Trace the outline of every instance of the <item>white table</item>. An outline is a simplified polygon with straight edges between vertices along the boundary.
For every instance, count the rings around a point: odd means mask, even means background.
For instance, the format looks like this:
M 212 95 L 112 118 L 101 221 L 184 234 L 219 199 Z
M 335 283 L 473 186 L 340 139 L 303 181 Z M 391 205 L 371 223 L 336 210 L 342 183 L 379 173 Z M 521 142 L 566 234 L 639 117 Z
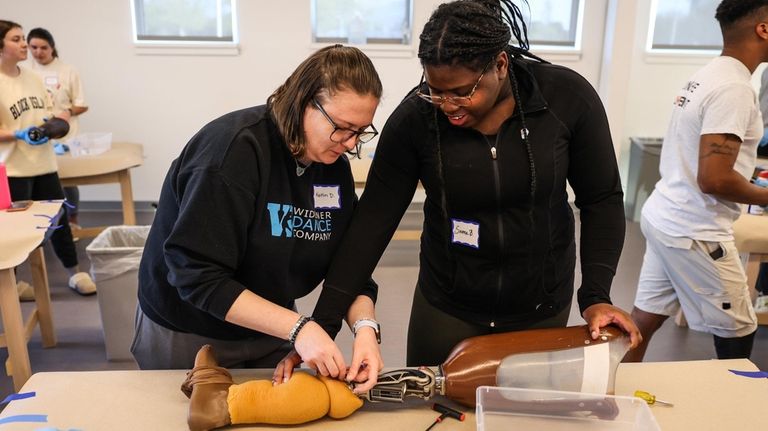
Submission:
M 36 397 L 11 402 L 0 415 L 0 419 L 19 414 L 48 414 L 48 423 L 16 423 L 13 430 L 35 430 L 45 426 L 61 429 L 104 430 L 185 430 L 188 400 L 178 389 L 185 376 L 184 370 L 164 371 L 47 372 L 33 375 L 20 392 L 36 391 Z M 617 395 L 631 395 L 636 389 L 643 389 L 675 404 L 673 408 L 651 407 L 660 426 L 664 431 L 713 430 L 765 431 L 768 427 L 768 416 L 764 411 L 768 401 L 768 379 L 752 379 L 731 374 L 729 368 L 745 371 L 758 370 L 749 360 L 705 361 L 623 364 L 618 368 L 616 390 Z M 428 401 L 414 400 L 406 404 L 367 404 L 345 420 L 323 419 L 296 427 L 242 426 L 229 429 L 246 430 L 288 429 L 325 430 L 425 430 L 438 415 L 429 408 L 434 401 L 456 406 L 442 397 Z M 466 422 L 447 420 L 435 427 L 435 431 L 475 430 L 474 412 L 467 411 Z M 270 370 L 233 370 L 234 380 L 239 383 L 250 378 L 271 378 Z
M 14 387 L 18 390 L 27 381 L 31 373 L 27 342 L 35 324 L 39 322 L 44 347 L 52 347 L 56 342 L 51 315 L 47 277 L 41 244 L 50 222 L 49 217 L 53 217 L 61 208 L 61 200 L 52 202 L 34 202 L 28 210 L 15 212 L 0 211 L 0 311 L 3 323 L 4 332 L 0 345 L 8 348 L 9 364 L 9 374 L 13 375 Z M 32 266 L 33 285 L 35 289 L 36 308 L 25 323 L 22 317 L 15 277 L 14 268 L 29 258 Z
M 741 253 L 747 279 L 747 284 L 753 299 L 758 295 L 755 289 L 761 263 L 768 261 L 768 215 L 760 215 L 742 214 L 733 225 L 736 248 Z M 758 324 L 763 325 L 768 325 L 768 312 L 756 313 Z
M 619 366 L 616 383 L 616 395 L 632 396 L 635 390 L 643 390 L 656 395 L 658 399 L 673 402 L 674 408 L 657 405 L 649 406 L 662 430 L 667 431 L 736 431 L 768 431 L 768 416 L 765 411 L 768 404 L 768 378 L 757 379 L 738 376 L 727 370 L 732 369 L 743 371 L 758 371 L 756 365 L 745 359 L 737 360 L 711 360 L 670 362 L 626 363 Z

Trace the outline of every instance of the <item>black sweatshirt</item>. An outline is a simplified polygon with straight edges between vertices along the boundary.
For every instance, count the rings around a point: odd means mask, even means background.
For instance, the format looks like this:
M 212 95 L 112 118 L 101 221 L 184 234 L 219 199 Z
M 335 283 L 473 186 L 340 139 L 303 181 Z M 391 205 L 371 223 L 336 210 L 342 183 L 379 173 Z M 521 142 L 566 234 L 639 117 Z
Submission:
M 585 79 L 565 67 L 519 59 L 513 59 L 535 164 L 536 179 L 535 200 L 532 214 L 529 160 L 521 136 L 521 118 L 518 111 L 503 123 L 496 137 L 488 137 L 473 129 L 452 126 L 441 111 L 410 93 L 396 109 L 384 127 L 361 200 L 351 226 L 331 266 L 315 314 L 332 334 L 339 328 L 343 304 L 353 299 L 373 270 L 393 234 L 420 180 L 426 193 L 418 283 L 428 302 L 445 312 L 471 323 L 492 326 L 537 321 L 554 315 L 570 303 L 573 292 L 576 247 L 574 217 L 567 198 L 566 180 L 572 184 L 581 219 L 581 261 L 582 283 L 577 296 L 581 311 L 596 303 L 610 303 L 609 292 L 623 244 L 625 224 L 620 180 L 606 116 L 598 95 Z M 451 241 L 456 232 L 474 229 L 476 247 Z
M 139 272 L 139 300 L 142 311 L 153 321 L 169 329 L 220 339 L 243 339 L 269 336 L 223 321 L 226 314 L 237 297 L 247 289 L 280 306 L 293 308 L 294 300 L 312 291 L 324 278 L 332 256 L 350 220 L 356 200 L 353 181 L 348 160 L 343 156 L 332 165 L 312 164 L 298 177 L 296 164 L 264 105 L 230 113 L 210 123 L 194 136 L 171 166 L 163 184 L 156 215 L 147 240 Z M 370 282 L 365 294 L 375 298 L 375 285 Z

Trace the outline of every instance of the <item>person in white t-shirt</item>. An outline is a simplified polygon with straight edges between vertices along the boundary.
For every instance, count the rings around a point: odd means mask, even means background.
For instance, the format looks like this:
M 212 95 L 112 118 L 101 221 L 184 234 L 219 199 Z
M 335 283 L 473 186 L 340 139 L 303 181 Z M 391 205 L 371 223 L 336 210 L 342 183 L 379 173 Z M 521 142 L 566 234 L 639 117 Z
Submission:
M 643 342 L 625 357 L 624 361 L 641 361 L 653 334 L 669 316 L 676 314 L 681 307 L 691 329 L 713 334 L 716 354 L 721 359 L 750 357 L 757 325 L 746 282 L 746 277 L 735 246 L 732 225 L 741 213 L 741 204 L 768 205 L 768 190 L 749 183 L 755 165 L 757 144 L 763 134 L 762 119 L 755 92 L 751 84 L 751 75 L 760 63 L 768 60 L 768 0 L 724 0 L 719 4 L 715 17 L 720 24 L 724 42 L 723 53 L 693 75 L 676 96 L 670 122 L 662 148 L 660 168 L 661 178 L 643 208 L 641 226 L 646 239 L 646 249 L 632 316 L 642 333 Z
M 34 60 L 29 63 L 30 68 L 41 77 L 53 101 L 54 109 L 62 110 L 68 110 L 70 114 L 70 131 L 61 141 L 77 136 L 79 127 L 78 119 L 81 114 L 85 113 L 88 109 L 80 76 L 76 69 L 60 60 L 54 39 L 51 33 L 43 28 L 33 28 L 27 35 L 28 48 Z M 70 224 L 78 225 L 79 191 L 77 187 L 64 187 L 65 198 L 73 205 L 67 208 Z

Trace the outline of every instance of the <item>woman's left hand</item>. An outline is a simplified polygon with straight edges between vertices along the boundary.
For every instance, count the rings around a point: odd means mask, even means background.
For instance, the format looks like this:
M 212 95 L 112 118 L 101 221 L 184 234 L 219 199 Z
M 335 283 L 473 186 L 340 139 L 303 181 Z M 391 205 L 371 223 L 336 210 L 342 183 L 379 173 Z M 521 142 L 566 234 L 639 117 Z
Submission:
M 630 335 L 630 348 L 636 348 L 642 340 L 641 334 L 638 328 L 627 312 L 611 304 L 601 303 L 592 305 L 583 311 L 582 315 L 588 325 L 592 339 L 598 339 L 600 327 L 601 328 L 610 324 L 614 324 Z
M 360 328 L 354 339 L 352 362 L 347 374 L 345 380 L 358 382 L 353 391 L 357 394 L 366 392 L 372 388 L 377 382 L 378 374 L 383 368 L 383 361 L 381 357 L 380 348 L 373 328 L 367 327 Z

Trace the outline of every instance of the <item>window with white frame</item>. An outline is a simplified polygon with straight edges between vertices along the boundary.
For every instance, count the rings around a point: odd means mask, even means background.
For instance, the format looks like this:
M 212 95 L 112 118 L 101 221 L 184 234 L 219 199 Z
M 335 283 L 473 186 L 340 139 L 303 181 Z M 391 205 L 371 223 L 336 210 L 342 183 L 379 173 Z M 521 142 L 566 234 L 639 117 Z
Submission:
M 542 48 L 551 48 L 578 49 L 580 45 L 581 23 L 583 15 L 583 1 L 577 0 L 529 0 L 527 6 L 522 2 L 515 3 L 520 7 L 527 26 L 529 42 L 532 46 Z
M 189 43 L 203 45 L 213 43 L 237 43 L 236 20 L 236 0 L 132 0 L 134 31 L 135 42 L 143 43 Z
M 720 50 L 722 46 L 722 39 L 719 25 L 714 17 L 716 9 L 721 0 L 653 0 L 652 4 L 648 46 L 649 51 L 663 52 L 672 50 L 677 51 L 707 51 Z
M 311 0 L 312 10 L 313 41 L 319 43 L 380 44 L 410 44 L 412 21 L 412 0 Z

